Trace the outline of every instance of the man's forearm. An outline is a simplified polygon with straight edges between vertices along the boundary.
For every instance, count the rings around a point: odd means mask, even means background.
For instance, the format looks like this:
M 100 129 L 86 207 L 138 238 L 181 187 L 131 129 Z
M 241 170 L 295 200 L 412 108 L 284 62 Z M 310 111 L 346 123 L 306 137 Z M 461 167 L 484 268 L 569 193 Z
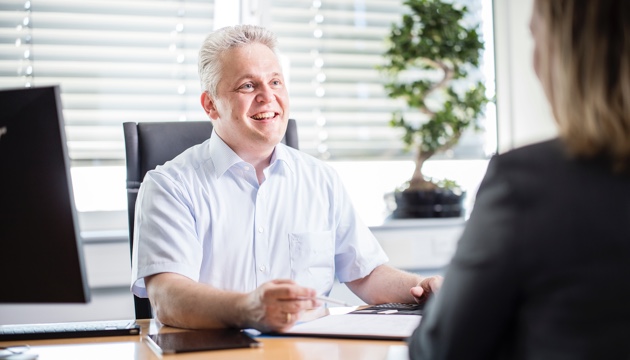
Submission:
M 377 304 L 391 302 L 414 303 L 415 299 L 410 293 L 410 289 L 418 284 L 422 279 L 422 277 L 385 265 L 381 265 L 376 268 L 366 277 L 347 283 L 347 286 L 358 296 L 364 301 L 369 304 Z
M 191 280 L 181 275 L 169 273 L 163 273 L 147 278 L 147 289 L 158 319 L 164 324 L 177 327 L 197 329 L 208 328 L 241 327 L 246 321 L 245 316 L 247 312 L 240 308 L 245 307 L 247 294 L 223 291 Z
M 277 279 L 264 283 L 249 293 L 240 293 L 220 290 L 173 273 L 163 273 L 145 278 L 148 294 L 156 311 L 157 317 L 162 323 L 177 327 L 194 329 L 232 327 L 241 328 L 254 328 L 264 332 L 271 331 L 283 331 L 292 327 L 304 311 L 323 305 L 316 298 L 316 290 L 300 286 L 290 279 Z

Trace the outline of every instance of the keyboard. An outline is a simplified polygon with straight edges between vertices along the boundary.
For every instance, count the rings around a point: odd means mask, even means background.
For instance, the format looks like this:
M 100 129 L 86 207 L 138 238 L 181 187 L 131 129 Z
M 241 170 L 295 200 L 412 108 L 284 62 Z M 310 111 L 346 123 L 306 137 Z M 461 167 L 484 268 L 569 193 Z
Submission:
M 424 305 L 420 304 L 402 303 L 385 303 L 383 304 L 373 305 L 353 311 L 350 313 L 361 314 L 387 314 L 410 315 L 422 315 Z
M 6 325 L 0 325 L 0 341 L 14 341 L 31 340 L 92 337 L 139 335 L 141 327 L 133 320 L 115 321 L 74 322 L 60 323 L 32 324 Z

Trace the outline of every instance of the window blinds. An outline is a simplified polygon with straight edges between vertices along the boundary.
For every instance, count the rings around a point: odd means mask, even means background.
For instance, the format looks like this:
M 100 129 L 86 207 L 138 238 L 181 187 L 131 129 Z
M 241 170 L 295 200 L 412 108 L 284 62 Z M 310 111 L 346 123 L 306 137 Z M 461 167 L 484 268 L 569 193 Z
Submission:
M 199 86 L 196 63 L 198 48 L 203 39 L 212 29 L 213 1 L 203 0 L 37 0 L 28 1 L 3 0 L 0 6 L 0 84 L 2 88 L 59 84 L 61 88 L 70 158 L 76 163 L 99 163 L 110 160 L 120 162 L 124 157 L 122 121 L 167 121 L 207 119 L 199 103 Z
M 213 28 L 214 0 L 3 0 L 0 4 L 0 87 L 19 87 L 57 84 L 61 86 L 70 156 L 75 165 L 121 164 L 124 160 L 122 123 L 126 121 L 185 121 L 208 120 L 199 103 L 199 85 L 196 62 L 198 49 L 203 39 Z M 381 84 L 385 80 L 375 67 L 381 63 L 391 23 L 398 21 L 406 9 L 401 0 L 268 0 L 264 9 L 264 23 L 278 35 L 282 54 L 287 63 L 292 118 L 297 119 L 301 150 L 323 159 L 342 160 L 409 159 L 410 155 L 404 152 L 400 129 L 390 128 L 389 121 L 392 112 L 404 108 L 404 102 L 387 98 Z M 463 137 L 458 147 L 447 156 L 459 158 L 484 158 L 484 134 L 470 132 Z M 458 0 L 479 11 L 481 0 Z

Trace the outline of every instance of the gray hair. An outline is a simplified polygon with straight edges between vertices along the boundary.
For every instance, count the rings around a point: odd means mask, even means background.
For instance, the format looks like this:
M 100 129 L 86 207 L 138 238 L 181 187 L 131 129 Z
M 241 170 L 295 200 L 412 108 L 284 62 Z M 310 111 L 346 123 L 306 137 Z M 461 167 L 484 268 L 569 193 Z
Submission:
M 220 79 L 221 67 L 221 57 L 224 52 L 233 48 L 255 43 L 259 43 L 265 45 L 277 54 L 277 39 L 274 33 L 261 26 L 249 25 L 237 25 L 222 28 L 213 32 L 207 36 L 203 43 L 199 52 L 198 61 L 198 69 L 202 91 L 207 92 L 212 96 L 217 96 L 217 86 Z

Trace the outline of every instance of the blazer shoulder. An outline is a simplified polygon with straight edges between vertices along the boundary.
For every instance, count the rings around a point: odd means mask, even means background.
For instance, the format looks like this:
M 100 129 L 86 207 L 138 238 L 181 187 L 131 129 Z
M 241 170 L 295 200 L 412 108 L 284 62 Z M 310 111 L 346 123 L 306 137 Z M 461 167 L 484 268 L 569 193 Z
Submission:
M 556 162 L 564 162 L 570 159 L 560 139 L 556 139 L 558 138 L 528 145 L 517 148 L 496 156 L 500 161 L 505 162 L 529 163 L 530 162 L 545 164 Z

